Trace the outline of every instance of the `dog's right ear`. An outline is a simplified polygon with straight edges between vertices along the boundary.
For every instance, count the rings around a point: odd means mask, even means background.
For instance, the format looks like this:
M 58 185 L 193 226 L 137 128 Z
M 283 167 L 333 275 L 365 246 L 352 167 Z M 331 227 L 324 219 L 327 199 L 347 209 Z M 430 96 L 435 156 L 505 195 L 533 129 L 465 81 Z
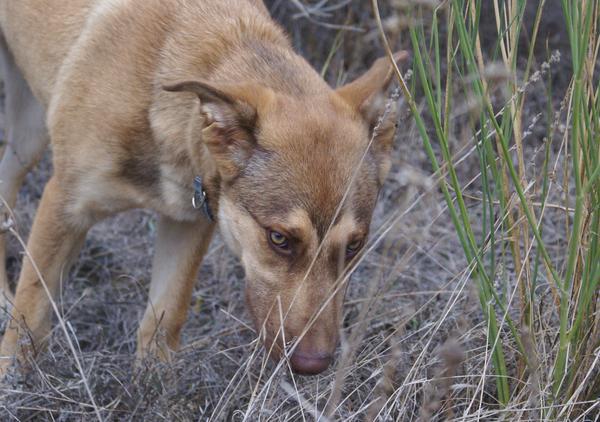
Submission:
M 267 88 L 256 84 L 211 84 L 201 81 L 184 81 L 172 85 L 164 86 L 164 90 L 172 92 L 188 92 L 196 94 L 200 100 L 201 115 L 203 119 L 202 140 L 216 161 L 219 172 L 224 180 L 231 180 L 244 168 L 256 145 L 254 133 L 260 115 L 272 100 L 274 93 Z

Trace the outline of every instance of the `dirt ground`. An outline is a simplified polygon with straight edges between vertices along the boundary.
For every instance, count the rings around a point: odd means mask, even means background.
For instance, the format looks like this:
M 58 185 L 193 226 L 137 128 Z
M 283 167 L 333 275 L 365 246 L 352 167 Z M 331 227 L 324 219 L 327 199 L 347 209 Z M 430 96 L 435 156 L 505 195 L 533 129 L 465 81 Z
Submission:
M 106 420 L 163 421 L 228 420 L 311 420 L 329 402 L 338 407 L 335 420 L 362 420 L 375 400 L 389 396 L 397 402 L 381 420 L 411 420 L 438 412 L 444 387 L 436 378 L 450 367 L 461 380 L 452 387 L 459 407 L 469 405 L 471 385 L 478 383 L 485 343 L 485 330 L 474 284 L 465 271 L 467 266 L 441 196 L 429 176 L 431 170 L 420 139 L 404 107 L 393 155 L 393 168 L 382 193 L 372 227 L 373 239 L 384 229 L 385 234 L 352 278 L 345 308 L 342 346 L 337 353 L 337 366 L 318 377 L 294 377 L 285 370 L 275 372 L 255 339 L 243 301 L 243 271 L 217 235 L 200 270 L 182 340 L 182 348 L 171 366 L 150 362 L 142 369 L 133 368 L 136 329 L 146 304 L 156 218 L 151 212 L 140 210 L 125 213 L 98 224 L 89 234 L 82 253 L 61 291 L 62 311 L 75 342 L 96 404 Z M 32 374 L 15 375 L 7 387 L 0 387 L 0 420 L 36 421 L 41 420 L 90 420 L 94 411 L 62 332 L 56 327 L 47 352 L 42 354 Z M 323 66 L 339 29 L 326 26 L 352 24 L 326 73 L 330 84 L 359 74 L 382 51 L 367 4 L 349 3 L 326 16 L 304 15 L 292 2 L 271 0 L 268 4 L 274 15 L 285 26 L 299 51 L 318 69 Z M 44 185 L 51 171 L 51 152 L 27 178 L 15 210 L 19 233 L 26 238 Z M 17 275 L 23 253 L 16 240 L 10 237 L 8 267 L 13 280 Z M 476 157 L 466 158 L 460 177 L 466 182 L 478 172 Z M 542 94 L 531 96 L 530 120 L 545 107 Z M 548 39 L 560 48 L 552 15 L 546 21 Z M 529 146 L 535 152 L 544 133 L 534 124 Z M 476 202 L 471 203 L 474 219 L 481 218 Z M 399 34 L 396 47 L 408 42 Z M 505 268 L 509 285 L 512 269 Z M 340 379 L 346 380 L 336 391 Z M 488 393 L 495 387 L 489 382 Z

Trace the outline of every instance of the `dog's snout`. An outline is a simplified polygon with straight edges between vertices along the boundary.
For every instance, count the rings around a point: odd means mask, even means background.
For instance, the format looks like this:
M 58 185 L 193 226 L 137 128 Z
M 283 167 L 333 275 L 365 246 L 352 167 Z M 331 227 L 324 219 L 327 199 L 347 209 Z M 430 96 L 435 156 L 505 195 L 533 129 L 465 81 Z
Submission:
M 295 351 L 290 359 L 290 364 L 292 369 L 296 374 L 303 375 L 316 375 L 326 370 L 332 362 L 332 355 L 327 353 L 320 353 Z

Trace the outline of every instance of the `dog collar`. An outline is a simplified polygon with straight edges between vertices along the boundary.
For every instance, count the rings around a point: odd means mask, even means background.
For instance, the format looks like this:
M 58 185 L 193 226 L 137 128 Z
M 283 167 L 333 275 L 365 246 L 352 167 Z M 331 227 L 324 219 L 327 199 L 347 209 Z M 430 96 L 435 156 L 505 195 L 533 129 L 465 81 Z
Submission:
M 195 176 L 193 184 L 193 188 L 192 205 L 194 209 L 200 210 L 209 221 L 214 221 L 214 217 L 212 212 L 210 208 L 209 201 L 206 192 L 204 188 L 203 181 L 201 176 Z

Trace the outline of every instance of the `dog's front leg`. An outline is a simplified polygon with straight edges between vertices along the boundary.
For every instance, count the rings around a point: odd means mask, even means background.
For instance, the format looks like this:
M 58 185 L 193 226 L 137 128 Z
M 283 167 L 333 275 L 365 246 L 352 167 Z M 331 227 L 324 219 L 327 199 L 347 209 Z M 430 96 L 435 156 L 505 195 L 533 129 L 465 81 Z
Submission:
M 25 358 L 39 350 L 51 327 L 52 315 L 51 301 L 57 296 L 62 274 L 68 270 L 68 264 L 78 251 L 82 244 L 89 226 L 75 223 L 69 219 L 69 213 L 65 210 L 69 199 L 54 176 L 46 185 L 35 219 L 27 246 L 27 252 L 20 275 L 10 320 L 0 347 L 0 376 L 10 364 L 15 355 L 22 362 L 26 362 Z
M 170 361 L 170 352 L 178 349 L 181 329 L 186 319 L 191 297 L 199 266 L 210 242 L 215 224 L 204 219 L 194 223 L 178 222 L 165 217 L 161 217 L 158 228 L 149 297 L 149 301 L 138 332 L 137 358 L 141 361 L 146 355 L 152 354 L 164 361 Z

